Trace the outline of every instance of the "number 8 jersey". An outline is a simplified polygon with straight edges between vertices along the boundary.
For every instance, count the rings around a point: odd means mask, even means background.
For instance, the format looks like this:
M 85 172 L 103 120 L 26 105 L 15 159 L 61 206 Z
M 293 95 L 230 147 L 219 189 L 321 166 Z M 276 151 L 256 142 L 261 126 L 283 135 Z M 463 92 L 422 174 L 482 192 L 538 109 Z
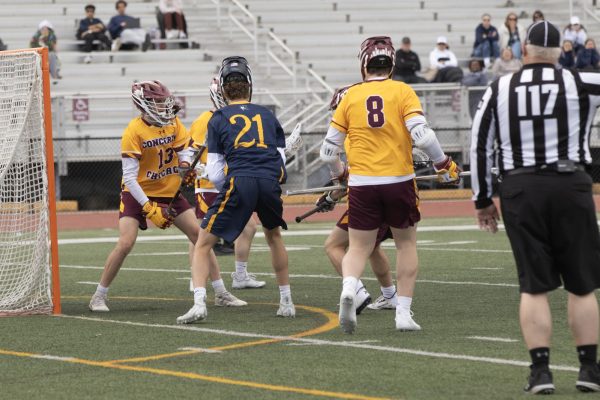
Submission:
M 241 176 L 273 179 L 281 183 L 285 182 L 286 175 L 284 163 L 278 148 L 285 149 L 285 135 L 283 129 L 273 113 L 264 107 L 254 104 L 242 101 L 229 103 L 231 104 L 215 112 L 208 125 L 207 144 L 208 152 L 223 155 L 227 165 L 227 176 Z
M 406 126 L 406 121 L 418 115 L 423 115 L 421 104 L 414 90 L 407 84 L 389 79 L 382 78 L 369 80 L 349 87 L 337 108 L 332 119 L 331 126 L 347 135 L 345 146 L 351 175 L 374 176 L 402 176 L 414 174 L 412 159 L 412 141 L 410 133 Z
M 147 124 L 140 116 L 130 122 L 123 134 L 121 144 L 121 153 L 123 158 L 135 158 L 139 160 L 139 170 L 137 180 L 147 197 L 172 197 L 176 193 L 181 181 L 178 172 L 178 159 L 177 152 L 183 150 L 190 140 L 186 129 L 179 119 L 175 118 L 173 124 L 163 127 L 159 127 Z M 129 191 L 125 186 L 124 191 Z

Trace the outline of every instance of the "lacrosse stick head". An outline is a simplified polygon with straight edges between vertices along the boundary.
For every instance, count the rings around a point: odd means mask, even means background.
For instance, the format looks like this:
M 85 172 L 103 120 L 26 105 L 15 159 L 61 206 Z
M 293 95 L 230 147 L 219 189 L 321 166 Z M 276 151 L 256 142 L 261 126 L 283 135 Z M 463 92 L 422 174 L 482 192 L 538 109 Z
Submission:
M 297 124 L 291 134 L 286 138 L 285 153 L 286 158 L 288 158 L 295 155 L 301 147 L 303 143 L 303 140 L 300 134 L 301 130 L 301 123 L 297 123 Z
M 425 152 L 418 148 L 414 147 L 412 150 L 413 166 L 416 171 L 417 169 L 430 168 L 433 164 L 433 163 L 429 156 Z

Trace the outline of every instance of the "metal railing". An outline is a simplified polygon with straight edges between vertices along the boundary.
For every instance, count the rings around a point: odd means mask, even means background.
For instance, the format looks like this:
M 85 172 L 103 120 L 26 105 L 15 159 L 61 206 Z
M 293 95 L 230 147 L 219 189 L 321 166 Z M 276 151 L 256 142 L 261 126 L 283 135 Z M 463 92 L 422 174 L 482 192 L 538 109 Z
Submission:
M 253 44 L 254 60 L 258 62 L 258 43 L 259 39 L 258 18 L 255 16 L 237 0 L 229 0 L 228 10 L 229 30 L 230 39 L 232 40 L 232 23 L 235 25 L 244 33 L 249 37 Z M 251 24 L 251 29 L 248 29 L 245 22 L 235 14 L 236 11 L 242 13 L 247 18 L 248 18 Z

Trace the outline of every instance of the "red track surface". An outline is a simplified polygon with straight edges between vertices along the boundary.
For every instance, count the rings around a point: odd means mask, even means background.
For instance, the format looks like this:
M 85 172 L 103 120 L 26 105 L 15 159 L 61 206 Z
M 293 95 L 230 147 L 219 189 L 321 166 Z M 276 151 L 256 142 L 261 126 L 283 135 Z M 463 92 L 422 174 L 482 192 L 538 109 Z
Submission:
M 58 214 L 58 230 L 64 230 L 100 229 L 103 228 L 117 228 L 118 224 L 118 211 L 100 211 L 64 212 Z M 456 200 L 454 201 L 429 201 L 420 203 L 423 218 L 433 217 L 455 217 L 474 216 L 474 211 L 472 202 L 468 200 Z M 340 205 L 331 212 L 325 213 L 317 213 L 308 218 L 307 221 L 322 222 L 336 222 L 346 209 L 346 205 Z M 288 223 L 293 224 L 296 216 L 300 215 L 313 208 L 313 205 L 286 205 L 284 208 L 284 218 Z

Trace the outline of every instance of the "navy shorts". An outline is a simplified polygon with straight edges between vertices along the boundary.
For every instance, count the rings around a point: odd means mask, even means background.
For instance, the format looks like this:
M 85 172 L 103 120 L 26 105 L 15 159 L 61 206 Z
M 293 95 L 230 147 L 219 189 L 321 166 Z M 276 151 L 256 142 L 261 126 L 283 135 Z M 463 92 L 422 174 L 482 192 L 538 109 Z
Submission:
M 281 198 L 281 188 L 278 182 L 270 179 L 251 177 L 230 177 L 204 217 L 201 226 L 204 230 L 232 243 L 241 233 L 254 212 L 256 212 L 263 227 L 270 230 L 280 226 L 284 229 L 288 227 L 282 217 L 283 209 L 283 202 Z

